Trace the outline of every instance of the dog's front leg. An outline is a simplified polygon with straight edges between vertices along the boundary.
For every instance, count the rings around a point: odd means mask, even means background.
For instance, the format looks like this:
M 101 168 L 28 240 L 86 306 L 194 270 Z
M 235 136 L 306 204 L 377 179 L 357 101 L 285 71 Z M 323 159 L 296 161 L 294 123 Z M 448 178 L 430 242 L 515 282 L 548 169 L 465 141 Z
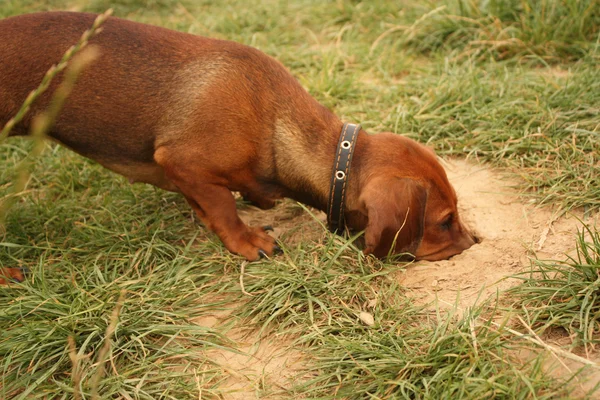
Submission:
M 249 227 L 239 218 L 236 208 L 236 202 L 230 190 L 222 186 L 206 184 L 195 184 L 193 190 L 188 191 L 188 187 L 176 183 L 198 216 L 209 229 L 216 233 L 229 251 L 243 256 L 252 261 L 266 255 L 271 257 L 276 247 L 275 239 L 268 235 L 263 228 L 255 227 Z
M 274 238 L 268 235 L 263 227 L 249 227 L 238 217 L 235 199 L 231 191 L 219 181 L 217 177 L 212 176 L 206 171 L 191 162 L 185 162 L 179 153 L 179 157 L 170 157 L 167 151 L 159 149 L 155 155 L 155 159 L 163 168 L 167 177 L 179 190 L 185 197 L 198 216 L 209 229 L 216 233 L 229 251 L 243 256 L 249 260 L 253 261 L 265 256 L 270 256 L 277 252 L 278 247 Z

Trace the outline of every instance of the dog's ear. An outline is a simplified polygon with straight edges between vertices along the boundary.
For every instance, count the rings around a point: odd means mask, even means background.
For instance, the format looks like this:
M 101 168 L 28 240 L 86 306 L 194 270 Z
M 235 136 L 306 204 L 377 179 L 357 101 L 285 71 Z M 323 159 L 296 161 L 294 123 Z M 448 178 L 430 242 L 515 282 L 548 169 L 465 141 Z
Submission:
M 360 197 L 361 205 L 368 219 L 365 234 L 365 240 L 366 244 L 364 252 L 382 258 L 389 254 L 406 253 L 414 254 L 418 247 L 423 236 L 424 226 L 424 217 L 427 199 L 427 191 L 425 187 L 415 180 L 404 178 L 376 178 L 367 184 Z M 392 244 L 395 248 L 390 252 Z

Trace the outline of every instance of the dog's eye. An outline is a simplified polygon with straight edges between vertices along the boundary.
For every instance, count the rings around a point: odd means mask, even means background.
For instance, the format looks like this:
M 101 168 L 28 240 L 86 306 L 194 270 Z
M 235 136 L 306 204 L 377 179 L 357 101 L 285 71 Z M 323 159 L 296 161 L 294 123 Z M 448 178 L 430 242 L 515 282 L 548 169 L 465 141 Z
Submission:
M 453 221 L 453 214 L 450 214 L 449 216 L 444 219 L 440 226 L 441 229 L 446 231 L 450 229 L 452 225 Z

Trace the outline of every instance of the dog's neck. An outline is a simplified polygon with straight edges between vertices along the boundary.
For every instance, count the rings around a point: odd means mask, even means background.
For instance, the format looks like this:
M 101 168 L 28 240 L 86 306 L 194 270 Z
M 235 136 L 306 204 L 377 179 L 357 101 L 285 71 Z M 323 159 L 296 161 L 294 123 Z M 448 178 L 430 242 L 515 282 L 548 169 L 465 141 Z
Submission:
M 275 155 L 275 163 L 277 170 L 277 179 L 287 190 L 286 196 L 326 212 L 329 199 L 331 179 L 336 151 L 343 125 L 342 121 L 329 111 L 323 108 L 319 113 L 312 114 L 315 118 L 306 120 L 306 113 L 303 123 L 286 118 L 277 121 L 274 135 Z M 346 190 L 346 199 L 344 209 L 348 212 L 355 212 L 359 210 L 359 200 L 361 176 L 360 172 L 363 156 L 368 145 L 368 135 L 361 131 L 356 139 L 355 152 L 350 169 Z

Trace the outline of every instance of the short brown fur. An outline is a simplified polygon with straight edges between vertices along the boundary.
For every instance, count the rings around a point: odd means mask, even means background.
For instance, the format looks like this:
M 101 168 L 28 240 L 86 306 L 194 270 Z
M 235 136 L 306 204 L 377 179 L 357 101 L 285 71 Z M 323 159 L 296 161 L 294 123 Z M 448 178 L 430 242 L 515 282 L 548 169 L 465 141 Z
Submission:
M 100 58 L 84 72 L 50 134 L 55 140 L 133 181 L 147 182 L 167 190 L 181 192 L 207 227 L 216 233 L 228 249 L 251 260 L 257 259 L 262 251 L 270 256 L 276 249 L 276 242 L 263 229 L 247 227 L 238 216 L 232 191 L 239 191 L 263 208 L 272 207 L 278 198 L 289 197 L 323 210 L 326 206 L 335 150 L 343 123 L 334 114 L 314 100 L 279 62 L 253 48 L 232 42 L 201 37 L 115 18 L 108 18 L 100 34 L 90 42 L 100 49 Z M 348 226 L 354 230 L 365 230 L 366 252 L 381 257 L 393 253 L 411 252 L 418 259 L 440 260 L 459 253 L 475 242 L 473 236 L 465 229 L 458 216 L 456 195 L 433 152 L 412 140 L 389 133 L 370 135 L 361 130 L 358 136 L 348 187 L 345 214 Z M 45 73 L 94 21 L 94 14 L 51 12 L 17 16 L 0 21 L 0 126 L 13 116 L 30 91 L 38 85 Z M 55 83 L 12 133 L 27 134 L 32 116 L 47 107 Z

